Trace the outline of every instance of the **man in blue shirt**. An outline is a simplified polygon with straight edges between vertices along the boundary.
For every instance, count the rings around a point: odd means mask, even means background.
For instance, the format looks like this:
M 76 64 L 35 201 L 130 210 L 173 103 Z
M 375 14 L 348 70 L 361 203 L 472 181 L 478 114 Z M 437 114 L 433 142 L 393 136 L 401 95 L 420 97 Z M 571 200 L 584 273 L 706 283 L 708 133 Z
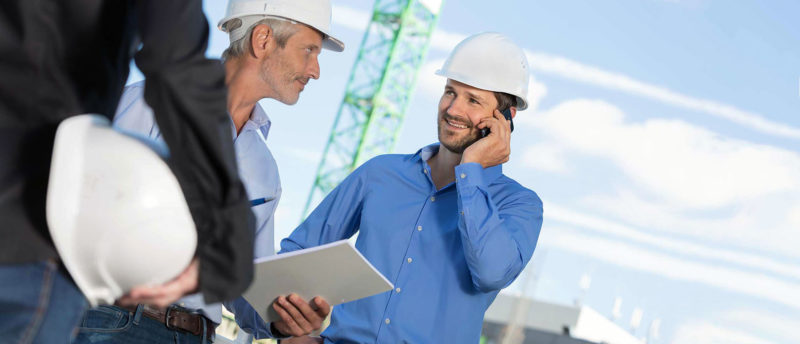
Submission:
M 224 52 L 225 82 L 228 88 L 227 106 L 239 174 L 250 200 L 256 223 L 254 256 L 258 258 L 274 254 L 274 212 L 281 194 L 281 188 L 277 165 L 266 143 L 272 122 L 257 101 L 269 97 L 288 105 L 295 104 L 306 84 L 320 75 L 318 56 L 323 48 L 342 52 L 344 44 L 329 34 L 331 6 L 328 0 L 264 0 L 254 1 L 230 0 L 227 17 L 220 21 L 220 28 L 230 34 L 230 47 Z M 82 322 L 76 343 L 122 343 L 137 342 L 156 343 L 195 342 L 206 343 L 213 339 L 215 327 L 221 322 L 221 303 L 206 304 L 201 294 L 194 294 L 181 299 L 165 311 L 142 305 L 99 306 L 88 311 Z M 273 306 L 283 319 L 261 330 L 264 337 L 282 337 L 303 335 L 319 328 L 331 307 L 321 298 L 306 301 L 296 295 L 280 298 Z M 120 101 L 114 121 L 115 127 L 161 139 L 161 132 L 144 97 L 148 92 L 141 82 L 127 87 Z M 251 309 L 235 311 L 237 319 L 252 317 L 255 312 Z
M 456 47 L 438 74 L 448 78 L 438 106 L 438 144 L 432 144 L 411 155 L 382 155 L 364 163 L 331 192 L 300 226 L 280 244 L 283 252 L 307 248 L 351 237 L 358 232 L 356 247 L 396 288 L 392 291 L 336 306 L 329 325 L 320 338 L 303 337 L 284 342 L 367 343 L 478 343 L 485 311 L 501 289 L 513 282 L 532 256 L 542 224 L 542 203 L 537 195 L 503 174 L 501 164 L 509 160 L 511 123 L 500 112 L 509 107 L 512 117 L 527 106 L 528 65 L 523 51 L 506 37 L 495 33 L 484 33 L 467 38 Z M 488 129 L 489 133 L 483 138 L 481 129 Z

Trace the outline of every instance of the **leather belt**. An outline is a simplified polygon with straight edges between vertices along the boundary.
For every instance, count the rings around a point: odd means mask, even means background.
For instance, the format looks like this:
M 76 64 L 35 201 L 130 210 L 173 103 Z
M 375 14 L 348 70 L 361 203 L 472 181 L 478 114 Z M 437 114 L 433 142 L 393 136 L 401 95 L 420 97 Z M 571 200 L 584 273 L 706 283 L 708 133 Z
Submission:
M 143 305 L 142 310 L 143 315 L 164 324 L 168 329 L 184 331 L 198 336 L 203 334 L 204 324 L 209 336 L 214 333 L 216 325 L 215 323 L 201 314 L 173 305 L 169 306 L 166 310 L 162 310 L 145 305 Z M 138 308 L 135 306 L 118 306 L 135 313 Z

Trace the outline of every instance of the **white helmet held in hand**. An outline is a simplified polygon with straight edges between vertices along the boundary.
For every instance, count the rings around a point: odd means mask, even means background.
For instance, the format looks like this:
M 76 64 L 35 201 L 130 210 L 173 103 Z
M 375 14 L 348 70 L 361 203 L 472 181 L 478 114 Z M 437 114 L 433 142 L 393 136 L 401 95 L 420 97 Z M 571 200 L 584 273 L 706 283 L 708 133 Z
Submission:
M 344 51 L 344 42 L 330 35 L 331 16 L 332 8 L 329 0 L 229 0 L 226 16 L 217 23 L 219 29 L 230 34 L 230 42 L 234 42 L 242 38 L 253 24 L 267 17 L 275 17 L 287 19 L 305 24 L 317 30 L 323 34 L 323 48 L 338 52 Z M 240 20 L 237 22 L 231 22 L 236 19 Z
M 474 35 L 465 39 L 455 47 L 441 69 L 437 70 L 436 74 L 477 88 L 494 92 L 501 92 L 516 96 L 518 110 L 523 110 L 527 108 L 527 98 L 529 78 L 529 66 L 524 51 L 506 36 L 498 33 L 488 32 Z
M 111 128 L 108 119 L 99 115 L 81 115 L 68 118 L 59 125 L 55 138 L 46 202 L 46 217 L 52 239 L 66 268 L 91 305 L 109 304 L 136 286 L 161 284 L 175 278 L 188 266 L 195 253 L 197 241 L 196 229 L 178 181 L 157 151 L 157 144 L 147 139 L 124 134 Z

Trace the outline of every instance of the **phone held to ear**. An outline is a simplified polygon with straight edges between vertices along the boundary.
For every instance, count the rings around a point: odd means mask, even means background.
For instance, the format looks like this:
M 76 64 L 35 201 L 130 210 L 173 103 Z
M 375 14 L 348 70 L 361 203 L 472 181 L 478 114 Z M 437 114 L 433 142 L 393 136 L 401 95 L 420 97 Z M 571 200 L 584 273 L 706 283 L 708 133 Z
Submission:
M 510 121 L 510 128 L 512 133 L 514 129 L 514 126 L 511 114 L 510 107 L 501 112 L 502 114 L 506 119 L 506 120 Z M 490 132 L 489 128 L 484 128 L 482 129 L 481 130 L 481 135 L 482 137 L 486 137 Z

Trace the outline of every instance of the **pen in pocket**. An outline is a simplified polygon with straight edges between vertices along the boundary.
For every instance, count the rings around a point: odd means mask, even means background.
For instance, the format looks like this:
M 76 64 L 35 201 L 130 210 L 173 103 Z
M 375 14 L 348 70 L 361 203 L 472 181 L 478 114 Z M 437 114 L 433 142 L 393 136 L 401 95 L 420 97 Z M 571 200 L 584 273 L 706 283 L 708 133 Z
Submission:
M 270 198 L 260 198 L 252 200 L 250 200 L 251 207 L 257 206 L 273 200 L 276 198 L 272 197 Z

